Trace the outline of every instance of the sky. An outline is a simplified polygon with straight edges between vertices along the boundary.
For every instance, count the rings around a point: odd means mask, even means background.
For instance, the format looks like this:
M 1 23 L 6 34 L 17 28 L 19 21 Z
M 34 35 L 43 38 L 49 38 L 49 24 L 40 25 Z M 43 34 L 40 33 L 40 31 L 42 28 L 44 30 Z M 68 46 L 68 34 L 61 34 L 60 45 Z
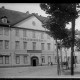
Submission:
M 0 7 L 4 6 L 7 10 L 8 9 L 22 12 L 27 13 L 25 12 L 29 11 L 29 13 L 38 13 L 40 15 L 47 17 L 49 15 L 44 12 L 46 11 L 41 10 L 40 5 L 40 3 L 0 3 Z M 80 18 L 79 16 L 76 20 L 76 22 L 75 29 L 76 29 L 80 30 Z M 71 23 L 68 25 L 66 26 L 69 28 L 71 28 Z

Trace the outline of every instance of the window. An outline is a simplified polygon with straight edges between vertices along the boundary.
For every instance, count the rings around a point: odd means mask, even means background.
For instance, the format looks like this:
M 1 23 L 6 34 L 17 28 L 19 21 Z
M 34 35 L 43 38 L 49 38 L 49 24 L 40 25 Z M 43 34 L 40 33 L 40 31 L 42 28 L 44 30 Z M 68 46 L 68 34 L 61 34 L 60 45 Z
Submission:
M 36 42 L 33 42 L 33 50 L 36 50 Z
M 23 37 L 27 37 L 27 30 L 23 30 Z
M 9 28 L 4 28 L 4 35 L 8 36 L 9 34 Z
M 51 62 L 51 56 L 48 56 L 48 62 Z
M 19 49 L 20 47 L 20 43 L 19 45 L 20 42 L 19 41 L 15 41 L 15 49 Z
M 42 56 L 42 63 L 45 63 L 45 58 L 46 57 Z
M 48 50 L 50 50 L 50 43 L 47 43 L 48 47 Z
M 23 49 L 27 49 L 27 42 L 23 42 Z
M 15 36 L 19 36 L 19 29 L 15 29 Z
M 3 27 L 0 27 L 0 35 L 3 35 Z
M 55 61 L 57 64 L 57 56 L 55 56 Z
M 41 43 L 41 50 L 44 50 L 44 43 Z
M 36 24 L 35 21 L 32 21 L 33 26 L 37 25 Z
M 34 30 L 32 34 L 34 39 L 35 37 L 36 39 L 36 35 Z
M 5 56 L 5 64 L 9 64 L 9 56 Z
M 41 35 L 41 39 L 44 39 L 44 33 L 42 31 Z
M 5 40 L 5 49 L 9 49 L 9 41 L 7 40 Z
M 0 56 L 0 64 L 3 64 L 3 56 Z
M 3 49 L 3 40 L 0 40 L 0 49 Z
M 47 33 L 47 39 L 50 39 L 50 37 Z
M 16 56 L 16 64 L 20 64 L 20 56 Z
M 24 56 L 24 64 L 27 64 L 28 62 L 27 56 Z

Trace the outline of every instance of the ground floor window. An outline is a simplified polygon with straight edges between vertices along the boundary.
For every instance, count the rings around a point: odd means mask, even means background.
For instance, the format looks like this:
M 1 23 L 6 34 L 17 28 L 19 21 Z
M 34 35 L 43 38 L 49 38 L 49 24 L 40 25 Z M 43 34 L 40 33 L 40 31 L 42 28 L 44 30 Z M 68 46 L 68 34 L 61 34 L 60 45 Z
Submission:
M 27 64 L 28 62 L 27 56 L 24 56 L 24 64 Z
M 9 64 L 9 56 L 5 56 L 5 64 Z
M 57 63 L 57 56 L 55 56 L 55 63 Z
M 45 56 L 42 56 L 42 63 L 45 63 Z
M 3 56 L 0 56 L 0 64 L 3 64 Z
M 51 56 L 48 56 L 48 61 L 50 64 L 51 60 Z
M 17 55 L 16 58 L 16 64 L 20 64 L 20 56 Z

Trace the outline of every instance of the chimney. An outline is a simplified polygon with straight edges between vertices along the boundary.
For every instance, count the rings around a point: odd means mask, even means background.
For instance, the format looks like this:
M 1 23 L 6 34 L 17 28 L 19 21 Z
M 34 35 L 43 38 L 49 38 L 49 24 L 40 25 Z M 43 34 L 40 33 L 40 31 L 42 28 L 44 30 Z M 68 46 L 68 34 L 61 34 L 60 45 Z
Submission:
M 27 11 L 26 14 L 29 15 L 29 11 Z

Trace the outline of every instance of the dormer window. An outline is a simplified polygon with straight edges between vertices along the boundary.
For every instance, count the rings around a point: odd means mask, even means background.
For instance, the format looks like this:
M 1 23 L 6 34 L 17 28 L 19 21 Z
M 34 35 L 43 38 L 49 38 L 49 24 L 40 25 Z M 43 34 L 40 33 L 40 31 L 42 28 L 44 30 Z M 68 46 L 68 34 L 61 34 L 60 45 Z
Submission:
M 0 19 L 2 19 L 2 23 L 7 23 L 7 17 L 5 16 Z

